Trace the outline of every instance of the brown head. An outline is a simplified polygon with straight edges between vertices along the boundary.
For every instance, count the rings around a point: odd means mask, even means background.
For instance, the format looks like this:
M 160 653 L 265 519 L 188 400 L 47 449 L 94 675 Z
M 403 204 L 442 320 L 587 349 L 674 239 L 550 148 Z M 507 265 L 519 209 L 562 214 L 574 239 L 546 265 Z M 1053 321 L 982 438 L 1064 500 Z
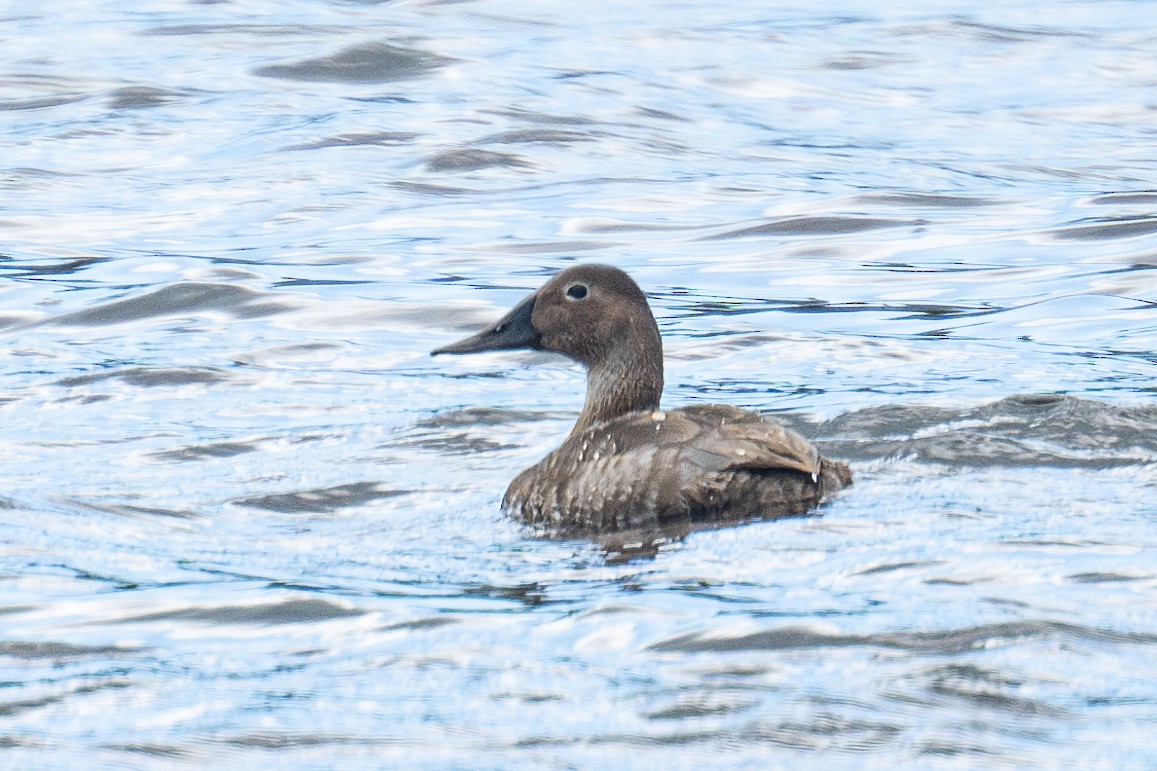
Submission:
M 576 429 L 632 411 L 657 408 L 662 389 L 662 346 L 659 331 L 642 290 L 625 272 L 611 266 L 592 264 L 575 266 L 557 274 L 535 293 L 531 294 L 494 325 L 473 336 L 431 352 L 459 354 L 496 350 L 529 349 L 557 352 L 584 364 L 588 370 L 587 402 Z

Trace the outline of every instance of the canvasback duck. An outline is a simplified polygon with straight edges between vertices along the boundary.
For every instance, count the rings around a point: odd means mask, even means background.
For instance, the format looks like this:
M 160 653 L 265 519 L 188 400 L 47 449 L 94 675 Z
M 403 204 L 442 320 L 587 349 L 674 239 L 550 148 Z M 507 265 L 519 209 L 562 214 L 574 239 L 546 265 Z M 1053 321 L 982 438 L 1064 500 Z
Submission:
M 659 407 L 663 384 L 663 351 L 659 329 L 643 292 L 625 272 L 607 265 L 587 264 L 564 269 L 489 328 L 463 340 L 434 350 L 431 355 L 521 349 L 559 352 L 587 368 L 586 401 L 577 422 L 561 446 L 513 479 L 505 494 L 502 507 L 522 521 L 555 534 L 596 533 L 678 527 L 801 514 L 813 508 L 832 493 L 852 484 L 850 469 L 845 464 L 825 458 L 802 436 L 755 412 L 718 404 L 697 405 L 664 411 Z

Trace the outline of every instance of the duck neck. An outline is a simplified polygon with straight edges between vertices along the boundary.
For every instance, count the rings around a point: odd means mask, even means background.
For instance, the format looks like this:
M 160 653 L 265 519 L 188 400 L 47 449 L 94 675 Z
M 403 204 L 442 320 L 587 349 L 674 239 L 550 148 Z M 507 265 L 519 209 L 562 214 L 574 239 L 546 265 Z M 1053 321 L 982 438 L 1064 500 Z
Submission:
M 583 411 L 570 434 L 575 435 L 593 425 L 636 411 L 653 411 L 659 408 L 663 385 L 662 347 L 656 330 L 654 345 L 643 348 L 633 348 L 629 353 L 622 349 L 615 351 L 603 361 L 588 367 L 587 390 Z

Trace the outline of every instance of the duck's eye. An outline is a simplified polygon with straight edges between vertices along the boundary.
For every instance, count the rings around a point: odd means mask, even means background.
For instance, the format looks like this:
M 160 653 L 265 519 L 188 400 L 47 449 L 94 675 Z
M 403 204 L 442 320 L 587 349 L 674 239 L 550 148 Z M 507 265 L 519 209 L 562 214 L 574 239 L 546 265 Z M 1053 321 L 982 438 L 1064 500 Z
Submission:
M 565 291 L 566 296 L 572 300 L 581 300 L 587 297 L 589 290 L 585 284 L 579 283 L 574 283 L 567 287 Z

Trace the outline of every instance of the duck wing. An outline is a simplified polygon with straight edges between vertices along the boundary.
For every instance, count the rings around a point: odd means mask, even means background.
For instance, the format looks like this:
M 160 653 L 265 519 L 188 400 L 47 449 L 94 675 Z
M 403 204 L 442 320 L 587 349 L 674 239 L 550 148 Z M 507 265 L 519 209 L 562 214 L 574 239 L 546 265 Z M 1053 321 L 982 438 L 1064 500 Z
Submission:
M 666 413 L 666 419 L 672 421 L 673 434 L 693 434 L 693 439 L 682 443 L 684 460 L 707 471 L 782 469 L 802 472 L 815 478 L 821 468 L 821 458 L 816 448 L 800 435 L 757 413 L 725 405 L 712 404 L 686 407 Z M 680 423 L 690 424 L 685 429 Z

